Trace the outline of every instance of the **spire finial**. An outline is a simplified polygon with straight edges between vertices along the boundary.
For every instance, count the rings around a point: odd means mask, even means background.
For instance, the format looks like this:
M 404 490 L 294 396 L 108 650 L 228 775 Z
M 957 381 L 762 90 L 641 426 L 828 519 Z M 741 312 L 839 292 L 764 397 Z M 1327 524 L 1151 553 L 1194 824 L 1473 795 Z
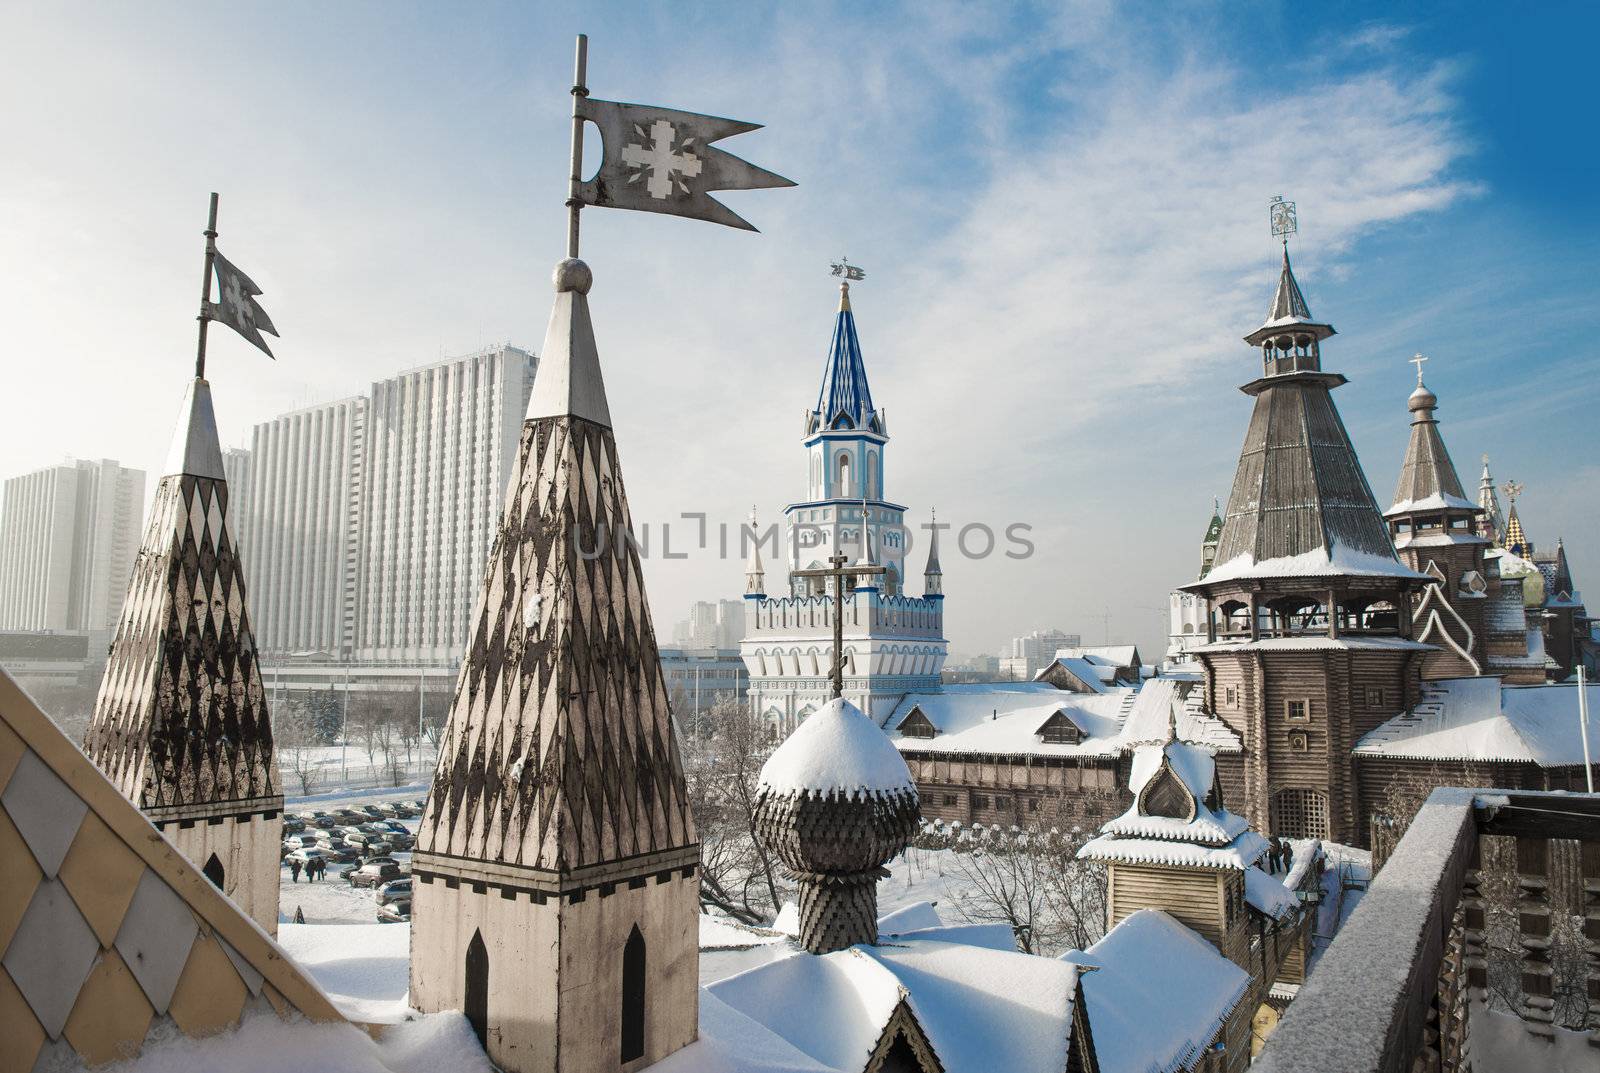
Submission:
M 1423 387 L 1423 373 L 1422 364 L 1431 359 L 1418 352 L 1408 361 L 1416 366 L 1417 380 L 1417 387 Z
M 1507 481 L 1502 487 L 1506 494 L 1509 500 L 1510 506 L 1514 508 L 1516 503 L 1517 498 L 1521 495 L 1525 487 L 1521 482 L 1512 479 Z
M 1166 742 L 1171 743 L 1178 741 L 1177 718 L 1177 703 L 1175 698 L 1169 700 L 1169 716 Z
M 840 287 L 840 312 L 850 311 L 849 292 L 849 285 L 851 281 L 859 281 L 864 279 L 866 274 L 863 268 L 849 264 L 847 257 L 841 257 L 839 261 L 831 264 L 831 275 L 841 278 Z

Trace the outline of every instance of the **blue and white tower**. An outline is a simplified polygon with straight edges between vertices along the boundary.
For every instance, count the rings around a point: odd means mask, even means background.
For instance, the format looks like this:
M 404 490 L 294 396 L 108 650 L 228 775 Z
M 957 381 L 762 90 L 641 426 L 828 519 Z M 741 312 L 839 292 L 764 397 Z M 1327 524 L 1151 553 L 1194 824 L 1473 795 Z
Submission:
M 794 571 L 827 567 L 829 558 L 841 553 L 854 562 L 870 561 L 885 568 L 884 574 L 849 590 L 844 601 L 845 696 L 870 716 L 884 719 L 906 692 L 937 690 L 948 647 L 942 632 L 942 596 L 936 541 L 931 543 L 923 597 L 907 593 L 905 507 L 885 498 L 885 455 L 888 437 L 885 412 L 873 403 L 846 283 L 842 282 L 840 304 L 817 404 L 805 413 L 803 439 L 808 465 L 807 497 L 786 507 L 783 554 L 791 576 L 772 586 L 780 595 L 765 596 L 766 585 L 747 569 L 747 630 L 740 650 L 749 672 L 751 709 L 765 717 L 774 735 L 783 735 L 830 699 L 828 678 L 832 659 L 832 581 L 794 576 Z

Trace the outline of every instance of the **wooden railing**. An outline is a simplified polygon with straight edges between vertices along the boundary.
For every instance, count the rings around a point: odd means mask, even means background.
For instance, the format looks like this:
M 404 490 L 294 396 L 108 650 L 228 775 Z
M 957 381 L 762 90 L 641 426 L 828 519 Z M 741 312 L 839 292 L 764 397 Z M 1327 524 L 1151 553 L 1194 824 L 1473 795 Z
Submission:
M 1469 1010 L 1510 1007 L 1526 1026 L 1529 1069 L 1547 1068 L 1540 1052 L 1561 1028 L 1586 1032 L 1595 1067 L 1600 1070 L 1600 795 L 1439 788 L 1433 791 L 1284 1016 L 1254 1067 L 1269 1073 L 1419 1073 L 1463 1073 L 1473 1068 Z M 1553 894 L 1558 891 L 1562 908 L 1582 920 L 1582 932 L 1554 959 Z M 1515 944 L 1489 942 L 1490 925 L 1515 934 Z M 1491 850 L 1504 867 L 1487 867 Z

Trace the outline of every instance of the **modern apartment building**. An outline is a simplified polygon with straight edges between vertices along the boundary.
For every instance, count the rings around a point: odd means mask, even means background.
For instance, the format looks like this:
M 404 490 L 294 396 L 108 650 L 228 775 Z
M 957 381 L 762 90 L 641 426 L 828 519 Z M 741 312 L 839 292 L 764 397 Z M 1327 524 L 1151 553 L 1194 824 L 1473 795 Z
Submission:
M 139 544 L 145 473 L 105 459 L 64 463 L 4 481 L 4 502 L 0 509 L 0 629 L 35 631 L 108 631 L 120 611 Z
M 288 413 L 254 428 L 251 441 L 247 505 L 241 526 L 258 645 L 269 668 L 297 664 L 348 664 L 424 668 L 447 667 L 459 658 L 513 463 L 536 364 L 533 354 L 507 344 L 431 364 L 373 384 L 370 393 Z

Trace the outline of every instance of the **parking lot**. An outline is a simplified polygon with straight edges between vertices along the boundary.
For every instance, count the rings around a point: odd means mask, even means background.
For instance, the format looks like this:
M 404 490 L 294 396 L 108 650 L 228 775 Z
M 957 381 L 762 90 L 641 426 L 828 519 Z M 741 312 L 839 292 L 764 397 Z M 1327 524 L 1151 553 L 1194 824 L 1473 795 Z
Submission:
M 379 903 L 373 889 L 354 887 L 341 874 L 362 862 L 355 859 L 345 862 L 329 859 L 325 878 L 312 882 L 302 870 L 297 882 L 286 858 L 280 862 L 280 914 L 284 921 L 295 921 L 297 909 L 307 924 L 378 924 Z M 286 804 L 286 818 L 316 811 L 333 813 L 340 809 L 360 810 L 362 806 L 393 802 L 411 802 L 421 800 L 422 794 L 417 788 L 399 788 L 357 795 L 342 795 L 324 800 L 319 798 L 299 799 Z M 405 875 L 409 875 L 411 852 L 397 848 L 390 854 Z M 420 818 L 413 815 L 395 820 L 414 838 Z M 321 829 L 338 828 L 346 825 L 330 817 Z M 296 846 L 295 836 L 286 830 L 285 839 Z

